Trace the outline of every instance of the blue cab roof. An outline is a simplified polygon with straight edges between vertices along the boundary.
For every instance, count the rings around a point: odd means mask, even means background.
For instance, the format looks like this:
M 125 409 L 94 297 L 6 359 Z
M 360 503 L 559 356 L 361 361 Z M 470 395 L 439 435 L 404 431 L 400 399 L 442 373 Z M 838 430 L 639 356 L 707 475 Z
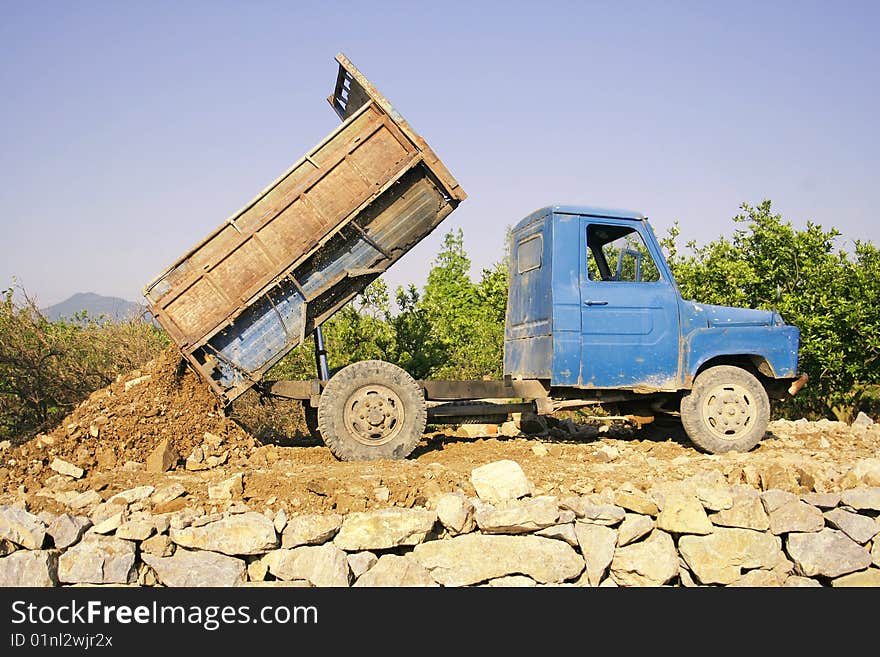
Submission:
M 634 220 L 642 220 L 646 218 L 642 213 L 630 210 L 590 206 L 574 205 L 555 205 L 544 207 L 534 211 L 525 217 L 515 225 L 513 231 L 527 225 L 539 217 L 544 216 L 551 212 L 558 213 Z

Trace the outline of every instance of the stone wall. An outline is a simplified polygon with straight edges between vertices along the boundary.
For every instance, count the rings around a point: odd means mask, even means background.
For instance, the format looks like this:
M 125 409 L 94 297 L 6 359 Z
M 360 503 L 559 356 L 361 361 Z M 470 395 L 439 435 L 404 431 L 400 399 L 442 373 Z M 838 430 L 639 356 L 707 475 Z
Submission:
M 880 472 L 868 469 L 852 487 L 839 492 L 802 494 L 730 484 L 716 471 L 675 483 L 658 483 L 647 491 L 623 489 L 582 496 L 556 497 L 536 494 L 517 462 L 502 460 L 473 469 L 471 477 L 477 496 L 444 493 L 424 508 L 393 507 L 358 513 L 286 516 L 284 512 L 257 512 L 238 502 L 219 514 L 188 508 L 160 515 L 149 510 L 182 494 L 179 485 L 134 488 L 105 499 L 95 491 L 82 492 L 64 515 L 34 514 L 19 505 L 0 506 L 0 586 L 128 585 L 181 587 L 222 586 L 410 587 L 420 586 L 880 586 Z

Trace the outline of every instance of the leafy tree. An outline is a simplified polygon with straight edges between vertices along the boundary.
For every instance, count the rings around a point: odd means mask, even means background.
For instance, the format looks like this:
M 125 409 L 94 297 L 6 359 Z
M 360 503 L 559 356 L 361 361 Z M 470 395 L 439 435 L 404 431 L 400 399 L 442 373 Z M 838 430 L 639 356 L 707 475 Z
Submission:
M 766 200 L 756 207 L 743 203 L 734 220 L 737 226 L 731 239 L 722 237 L 700 248 L 692 242 L 687 245 L 688 253 L 680 253 L 675 244 L 678 233 L 677 224 L 664 241 L 670 264 L 684 296 L 708 303 L 764 308 L 776 308 L 788 322 L 801 330 L 800 369 L 810 374 L 810 384 L 789 403 L 791 411 L 849 420 L 857 409 L 860 399 L 871 400 L 880 369 L 877 360 L 880 344 L 876 331 L 880 326 L 876 303 L 880 298 L 880 257 L 872 244 L 856 243 L 855 262 L 835 244 L 841 234 L 835 229 L 826 230 L 809 221 L 804 230 L 797 230 L 778 213 L 773 212 L 771 201 Z

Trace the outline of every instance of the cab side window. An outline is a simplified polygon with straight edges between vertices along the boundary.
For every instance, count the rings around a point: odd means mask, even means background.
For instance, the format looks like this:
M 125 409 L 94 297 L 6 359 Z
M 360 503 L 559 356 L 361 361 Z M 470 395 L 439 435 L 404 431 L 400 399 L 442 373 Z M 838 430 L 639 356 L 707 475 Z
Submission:
M 595 224 L 590 224 L 587 228 L 587 266 L 589 279 L 596 281 L 631 282 L 654 282 L 660 280 L 659 271 L 644 241 L 636 229 L 623 226 Z

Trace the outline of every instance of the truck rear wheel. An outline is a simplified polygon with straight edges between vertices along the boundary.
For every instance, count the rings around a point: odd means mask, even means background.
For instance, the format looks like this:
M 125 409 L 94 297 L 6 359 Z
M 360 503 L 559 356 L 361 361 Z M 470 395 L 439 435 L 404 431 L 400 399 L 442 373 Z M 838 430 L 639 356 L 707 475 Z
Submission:
M 389 362 L 370 360 L 357 362 L 347 366 L 330 378 L 322 393 L 318 410 L 318 426 L 321 438 L 337 459 L 344 461 L 361 461 L 383 459 L 404 459 L 413 451 L 423 437 L 427 419 L 426 403 L 422 389 L 407 372 Z
M 692 442 L 701 450 L 711 453 L 722 453 L 731 451 L 746 452 L 756 446 L 764 436 L 770 417 L 769 399 L 766 391 L 757 378 L 744 369 L 735 366 L 719 365 L 707 369 L 698 375 L 691 391 L 681 399 L 681 420 L 685 430 Z

